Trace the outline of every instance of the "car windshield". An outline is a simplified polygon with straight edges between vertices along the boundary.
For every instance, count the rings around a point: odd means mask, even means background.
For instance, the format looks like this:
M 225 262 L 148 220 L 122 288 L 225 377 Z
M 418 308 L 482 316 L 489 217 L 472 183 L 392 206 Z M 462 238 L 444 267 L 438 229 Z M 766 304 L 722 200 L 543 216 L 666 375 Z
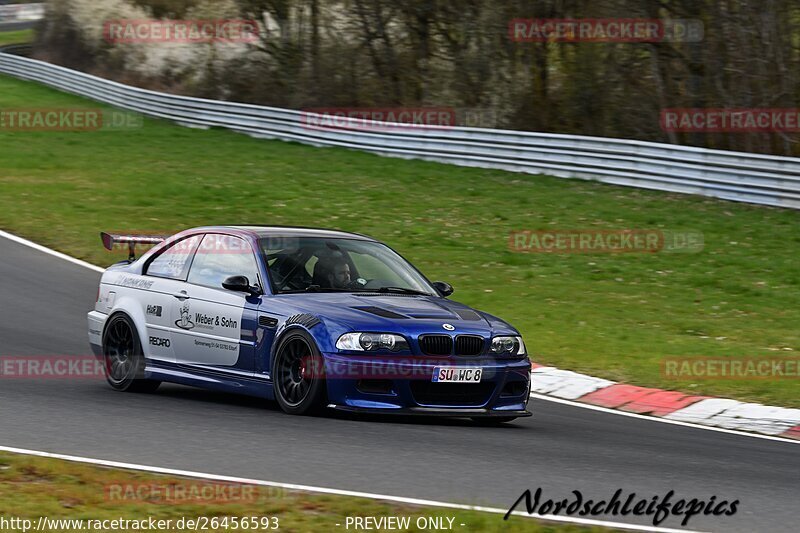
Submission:
M 377 242 L 351 239 L 310 237 L 270 237 L 259 240 L 260 250 L 268 267 L 275 293 L 318 292 L 374 292 L 420 294 L 435 294 L 436 292 L 426 279 L 405 260 L 387 246 Z

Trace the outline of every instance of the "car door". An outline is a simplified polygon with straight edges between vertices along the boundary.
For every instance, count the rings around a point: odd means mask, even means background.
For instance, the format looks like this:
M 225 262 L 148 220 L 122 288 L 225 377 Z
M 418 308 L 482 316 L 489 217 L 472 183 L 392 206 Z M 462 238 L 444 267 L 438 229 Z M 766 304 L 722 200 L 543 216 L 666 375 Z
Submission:
M 182 294 L 174 299 L 173 305 L 174 329 L 174 352 L 178 364 L 206 370 L 233 374 L 252 375 L 254 367 L 254 332 L 257 321 L 257 310 L 261 299 L 242 292 L 233 292 L 222 287 L 223 281 L 232 276 L 246 276 L 251 284 L 262 286 L 253 249 L 246 240 L 236 236 L 220 234 L 206 234 L 195 253 Z
M 150 289 L 138 297 L 145 319 L 147 330 L 145 352 L 151 360 L 175 363 L 173 330 L 175 329 L 172 309 L 176 298 L 185 288 L 185 282 L 193 255 L 203 236 L 203 234 L 191 236 L 176 242 L 154 257 L 145 267 L 144 275 L 149 281 Z

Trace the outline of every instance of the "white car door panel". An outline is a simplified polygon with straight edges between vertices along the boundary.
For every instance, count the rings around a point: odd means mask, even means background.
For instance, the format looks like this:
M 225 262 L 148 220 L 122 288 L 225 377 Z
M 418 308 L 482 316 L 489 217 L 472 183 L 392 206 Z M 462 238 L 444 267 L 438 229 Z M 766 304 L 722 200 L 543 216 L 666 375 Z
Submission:
M 176 360 L 180 364 L 220 366 L 236 366 L 241 352 L 241 338 L 242 318 L 245 301 L 244 295 L 226 291 L 185 284 L 188 298 L 181 299 L 173 297 L 172 309 L 175 329 L 173 329 L 173 344 Z
M 242 341 L 243 317 L 247 295 L 242 292 L 236 292 L 224 289 L 221 284 L 230 276 L 245 276 L 251 284 L 259 284 L 257 263 L 252 248 L 245 240 L 235 236 L 219 234 L 207 234 L 197 248 L 184 288 L 185 295 L 174 298 L 173 307 L 174 325 L 173 341 L 177 364 L 215 367 L 216 369 L 242 373 L 253 373 L 254 357 L 253 341 Z

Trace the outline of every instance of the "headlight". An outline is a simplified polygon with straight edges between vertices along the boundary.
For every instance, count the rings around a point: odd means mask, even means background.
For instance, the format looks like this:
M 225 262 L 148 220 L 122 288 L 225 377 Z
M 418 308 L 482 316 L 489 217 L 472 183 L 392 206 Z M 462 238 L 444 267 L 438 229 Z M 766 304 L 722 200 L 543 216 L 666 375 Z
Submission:
M 345 333 L 336 341 L 336 348 L 341 350 L 354 351 L 369 351 L 384 350 L 395 351 L 408 350 L 409 346 L 405 338 L 397 334 L 385 333 Z
M 526 350 L 522 338 L 517 336 L 502 336 L 498 337 L 494 337 L 491 342 L 490 351 L 491 354 L 500 355 L 526 355 Z

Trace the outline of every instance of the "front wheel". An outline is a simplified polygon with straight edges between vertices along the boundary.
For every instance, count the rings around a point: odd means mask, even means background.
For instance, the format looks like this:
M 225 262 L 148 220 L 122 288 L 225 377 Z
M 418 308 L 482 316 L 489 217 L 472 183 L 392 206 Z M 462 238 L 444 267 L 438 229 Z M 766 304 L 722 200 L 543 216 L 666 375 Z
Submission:
M 276 401 L 285 413 L 300 415 L 318 413 L 325 406 L 326 392 L 323 358 L 310 334 L 301 329 L 289 333 L 282 338 L 275 352 L 272 368 L 272 377 Z
M 103 354 L 107 380 L 110 386 L 117 391 L 136 392 L 154 392 L 159 386 L 161 382 L 144 379 L 145 360 L 139 338 L 135 326 L 129 318 L 121 313 L 112 317 L 106 327 L 103 337 Z

